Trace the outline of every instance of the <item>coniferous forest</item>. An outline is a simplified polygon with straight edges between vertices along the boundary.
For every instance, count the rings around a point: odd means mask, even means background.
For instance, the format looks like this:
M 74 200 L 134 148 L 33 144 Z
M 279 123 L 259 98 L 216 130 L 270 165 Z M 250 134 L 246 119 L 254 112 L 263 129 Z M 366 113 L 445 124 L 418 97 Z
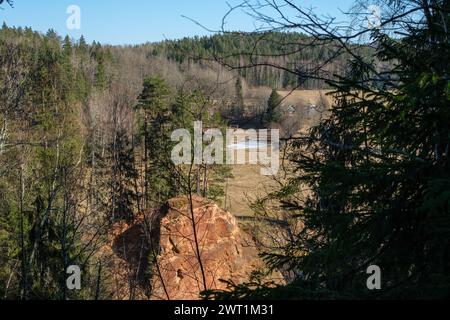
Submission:
M 0 35 L 0 300 L 55 300 L 240 299 L 298 300 L 361 299 L 449 299 L 450 293 L 450 0 L 429 0 L 375 1 L 383 13 L 377 26 L 354 27 L 366 19 L 367 1 L 355 1 L 347 26 L 304 7 L 297 1 L 246 1 L 229 10 L 245 10 L 261 26 L 250 32 L 221 29 L 211 35 L 119 46 L 71 38 L 52 29 L 44 33 L 27 26 L 1 26 Z M 215 140 L 205 138 L 213 127 L 225 136 L 228 128 L 280 130 L 280 169 L 261 183 L 250 167 L 191 161 L 199 155 L 183 154 L 186 163 L 174 163 L 174 131 L 181 129 L 195 137 L 199 121 L 203 126 L 201 146 L 208 149 Z M 81 270 L 82 284 L 75 290 L 68 285 L 68 270 L 75 266 Z M 0 2 L 1 16 L 14 15 L 10 2 Z M 248 214 L 235 204 L 248 203 Z M 381 282 L 370 275 L 381 271 Z

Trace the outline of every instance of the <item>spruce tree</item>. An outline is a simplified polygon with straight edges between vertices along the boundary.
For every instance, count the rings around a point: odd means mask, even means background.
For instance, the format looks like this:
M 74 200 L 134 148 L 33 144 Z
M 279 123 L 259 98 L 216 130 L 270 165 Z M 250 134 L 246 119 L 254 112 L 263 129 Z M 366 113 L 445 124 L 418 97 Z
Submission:
M 134 217 L 134 212 L 136 205 L 136 196 L 133 183 L 138 174 L 134 166 L 134 159 L 133 150 L 128 137 L 127 133 L 124 128 L 119 128 L 109 148 L 111 151 L 110 159 L 111 167 L 110 171 L 111 176 L 110 187 L 110 198 L 112 221 L 124 220 L 131 221 Z
M 433 9 L 426 3 L 409 2 L 422 24 L 398 17 L 406 24 L 401 38 L 395 38 L 381 29 L 370 30 L 376 52 L 373 59 L 364 59 L 355 51 L 346 68 L 346 75 L 327 82 L 334 88 L 335 101 L 330 115 L 313 128 L 310 133 L 292 142 L 293 152 L 290 159 L 294 166 L 286 185 L 265 200 L 280 201 L 286 213 L 300 229 L 289 237 L 284 246 L 268 250 L 262 255 L 271 269 L 288 270 L 292 280 L 288 285 L 274 288 L 252 284 L 234 287 L 234 292 L 218 296 L 223 297 L 261 297 L 306 299 L 365 298 L 402 298 L 419 299 L 448 297 L 450 290 L 450 164 L 449 158 L 450 132 L 450 86 L 449 5 L 449 1 L 434 1 Z M 381 269 L 382 290 L 369 290 L 367 286 L 368 268 L 375 265 Z M 376 67 L 381 62 L 390 66 L 381 72 Z M 386 4 L 396 9 L 394 1 Z
M 273 89 L 267 103 L 267 109 L 264 115 L 263 122 L 267 125 L 278 122 L 281 120 L 281 114 L 280 110 L 282 99 L 282 98 L 278 93 L 276 89 Z
M 238 77 L 235 84 L 235 88 L 236 94 L 233 111 L 233 116 L 238 118 L 243 116 L 244 110 L 244 101 L 243 92 L 242 81 L 240 77 Z
M 174 194 L 175 181 L 174 183 L 173 165 L 171 158 L 172 143 L 170 138 L 171 132 L 171 125 L 172 115 L 170 107 L 169 96 L 170 92 L 169 88 L 163 79 L 159 77 L 151 77 L 144 80 L 143 89 L 138 99 L 137 109 L 141 111 L 140 119 L 144 144 L 144 153 L 143 160 L 145 168 L 145 201 L 148 206 L 148 201 L 153 205 L 159 206 Z

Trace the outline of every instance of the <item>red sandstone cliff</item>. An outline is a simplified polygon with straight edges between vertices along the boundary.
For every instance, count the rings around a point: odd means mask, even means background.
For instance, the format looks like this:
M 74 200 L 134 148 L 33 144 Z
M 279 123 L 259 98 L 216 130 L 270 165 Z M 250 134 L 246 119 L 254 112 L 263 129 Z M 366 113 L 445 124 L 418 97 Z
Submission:
M 249 235 L 241 230 L 232 214 L 221 209 L 214 203 L 194 195 L 192 211 L 188 197 L 181 197 L 170 200 L 164 213 L 158 217 L 143 216 L 132 223 L 117 225 L 111 248 L 116 256 L 111 265 L 114 267 L 113 278 L 120 288 L 120 299 L 139 299 L 184 300 L 199 299 L 202 290 L 226 289 L 226 284 L 219 280 L 230 280 L 236 284 L 248 281 L 252 272 L 264 266 L 258 255 L 258 251 Z M 194 217 L 198 247 L 201 265 L 198 258 L 192 219 L 192 212 Z

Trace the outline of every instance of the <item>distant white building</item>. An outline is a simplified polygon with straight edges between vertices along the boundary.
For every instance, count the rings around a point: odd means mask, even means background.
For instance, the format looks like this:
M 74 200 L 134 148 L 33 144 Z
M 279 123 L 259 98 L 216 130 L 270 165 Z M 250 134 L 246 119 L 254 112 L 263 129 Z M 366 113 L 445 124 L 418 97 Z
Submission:
M 291 105 L 287 107 L 286 112 L 287 115 L 290 116 L 294 115 L 296 111 L 295 107 L 292 105 Z
M 309 116 L 314 116 L 317 112 L 318 114 L 318 107 L 316 105 L 312 104 L 311 104 L 307 106 L 306 110 Z

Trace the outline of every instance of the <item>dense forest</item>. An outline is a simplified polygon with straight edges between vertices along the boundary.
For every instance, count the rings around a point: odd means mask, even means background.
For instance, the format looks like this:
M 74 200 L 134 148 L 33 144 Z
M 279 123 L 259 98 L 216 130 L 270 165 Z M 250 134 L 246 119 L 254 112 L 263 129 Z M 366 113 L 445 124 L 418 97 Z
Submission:
M 241 77 L 246 81 L 249 86 L 267 86 L 272 88 L 285 89 L 299 88 L 304 89 L 323 89 L 329 87 L 323 79 L 315 79 L 309 76 L 310 71 L 322 64 L 326 67 L 324 71 L 331 75 L 342 75 L 345 71 L 345 63 L 349 56 L 344 54 L 336 57 L 333 48 L 337 43 L 332 41 L 320 46 L 310 46 L 310 37 L 296 32 L 284 32 L 268 31 L 266 32 L 242 33 L 235 32 L 219 34 L 211 36 L 188 38 L 173 41 L 169 40 L 159 43 L 150 45 L 153 55 L 166 57 L 171 61 L 175 61 L 180 63 L 189 62 L 205 63 L 209 61 L 218 61 L 223 65 L 236 69 Z M 353 50 L 359 51 L 362 56 L 370 56 L 371 47 L 353 45 Z M 251 65 L 252 69 L 245 67 Z
M 266 86 L 276 88 L 294 88 L 299 87 L 305 89 L 321 89 L 327 87 L 326 82 L 305 77 L 302 80 L 300 70 L 307 72 L 315 67 L 317 63 L 326 61 L 332 58 L 331 44 L 315 48 L 306 45 L 307 41 L 306 36 L 296 33 L 264 32 L 262 33 L 228 33 L 213 36 L 189 38 L 173 41 L 166 41 L 157 45 L 152 52 L 155 55 L 161 55 L 166 57 L 170 60 L 179 62 L 192 61 L 201 63 L 206 60 L 218 60 L 225 64 L 235 67 L 251 64 L 259 65 L 253 68 L 243 68 L 238 72 L 250 86 Z M 330 73 L 339 73 L 343 72 L 345 56 L 339 60 L 335 59 L 329 68 Z M 287 70 L 277 69 L 272 66 L 284 66 Z M 288 72 L 294 69 L 298 72 Z M 301 43 L 305 43 L 304 48 Z
M 2 299 L 116 299 L 104 247 L 118 223 L 131 224 L 141 215 L 160 212 L 172 198 L 186 194 L 193 233 L 197 237 L 193 195 L 208 199 L 224 206 L 225 180 L 232 178 L 232 168 L 221 164 L 175 165 L 171 160 L 171 132 L 182 127 L 193 134 L 195 121 L 202 121 L 205 128 L 227 129 L 228 121 L 246 117 L 244 97 L 247 87 L 267 86 L 270 90 L 259 117 L 266 128 L 280 124 L 282 99 L 276 89 L 330 89 L 334 104 L 307 130 L 285 139 L 282 172 L 274 178 L 277 188 L 252 203 L 255 221 L 250 232 L 266 264 L 245 283 L 228 282 L 228 291 L 207 287 L 201 249 L 196 240 L 191 250 L 203 277 L 202 297 L 221 299 L 337 299 L 448 298 L 450 294 L 450 69 L 450 0 L 409 1 L 379 1 L 386 15 L 380 28 L 355 29 L 353 25 L 344 30 L 286 1 L 268 1 L 268 7 L 249 0 L 243 4 L 261 22 L 265 22 L 271 31 L 248 33 L 229 32 L 212 36 L 130 46 L 112 46 L 60 37 L 53 29 L 44 34 L 26 28 L 11 28 L 4 24 L 0 31 L 0 295 Z M 129 276 L 130 288 L 137 282 L 158 276 L 157 247 L 144 260 L 155 267 Z M 65 270 L 74 264 L 82 268 L 84 286 L 79 290 L 67 290 Z M 383 290 L 366 290 L 367 268 L 376 264 L 383 270 Z M 283 283 L 266 282 L 265 277 L 275 271 L 283 275 Z M 296 13 L 294 22 L 282 14 L 287 7 Z M 129 299 L 143 298 L 130 289 Z M 183 272 L 178 269 L 176 277 L 183 278 Z M 171 250 L 180 253 L 174 243 Z
M 104 47 L 97 43 L 88 45 L 83 38 L 74 43 L 67 37 L 62 39 L 52 30 L 44 35 L 27 28 L 8 28 L 5 24 L 0 32 L 1 67 L 0 152 L 1 171 L 0 188 L 0 231 L 1 247 L 0 270 L 0 290 L 4 298 L 41 299 L 45 298 L 64 299 L 69 297 L 65 282 L 64 270 L 70 265 L 80 265 L 87 274 L 97 272 L 98 259 L 93 257 L 107 236 L 113 222 L 133 220 L 136 213 L 161 207 L 170 197 L 194 191 L 211 199 L 218 199 L 223 193 L 222 180 L 231 173 L 223 166 L 199 166 L 185 170 L 171 165 L 170 155 L 173 144 L 170 139 L 171 131 L 180 128 L 192 128 L 195 120 L 203 121 L 205 126 L 221 128 L 226 124 L 220 115 L 229 105 L 226 87 L 218 88 L 214 81 L 217 77 L 216 73 L 201 67 L 184 72 L 179 65 L 158 57 L 147 58 L 146 53 L 137 49 Z M 108 298 L 109 294 L 98 291 L 93 277 L 91 289 L 78 292 L 78 298 Z

